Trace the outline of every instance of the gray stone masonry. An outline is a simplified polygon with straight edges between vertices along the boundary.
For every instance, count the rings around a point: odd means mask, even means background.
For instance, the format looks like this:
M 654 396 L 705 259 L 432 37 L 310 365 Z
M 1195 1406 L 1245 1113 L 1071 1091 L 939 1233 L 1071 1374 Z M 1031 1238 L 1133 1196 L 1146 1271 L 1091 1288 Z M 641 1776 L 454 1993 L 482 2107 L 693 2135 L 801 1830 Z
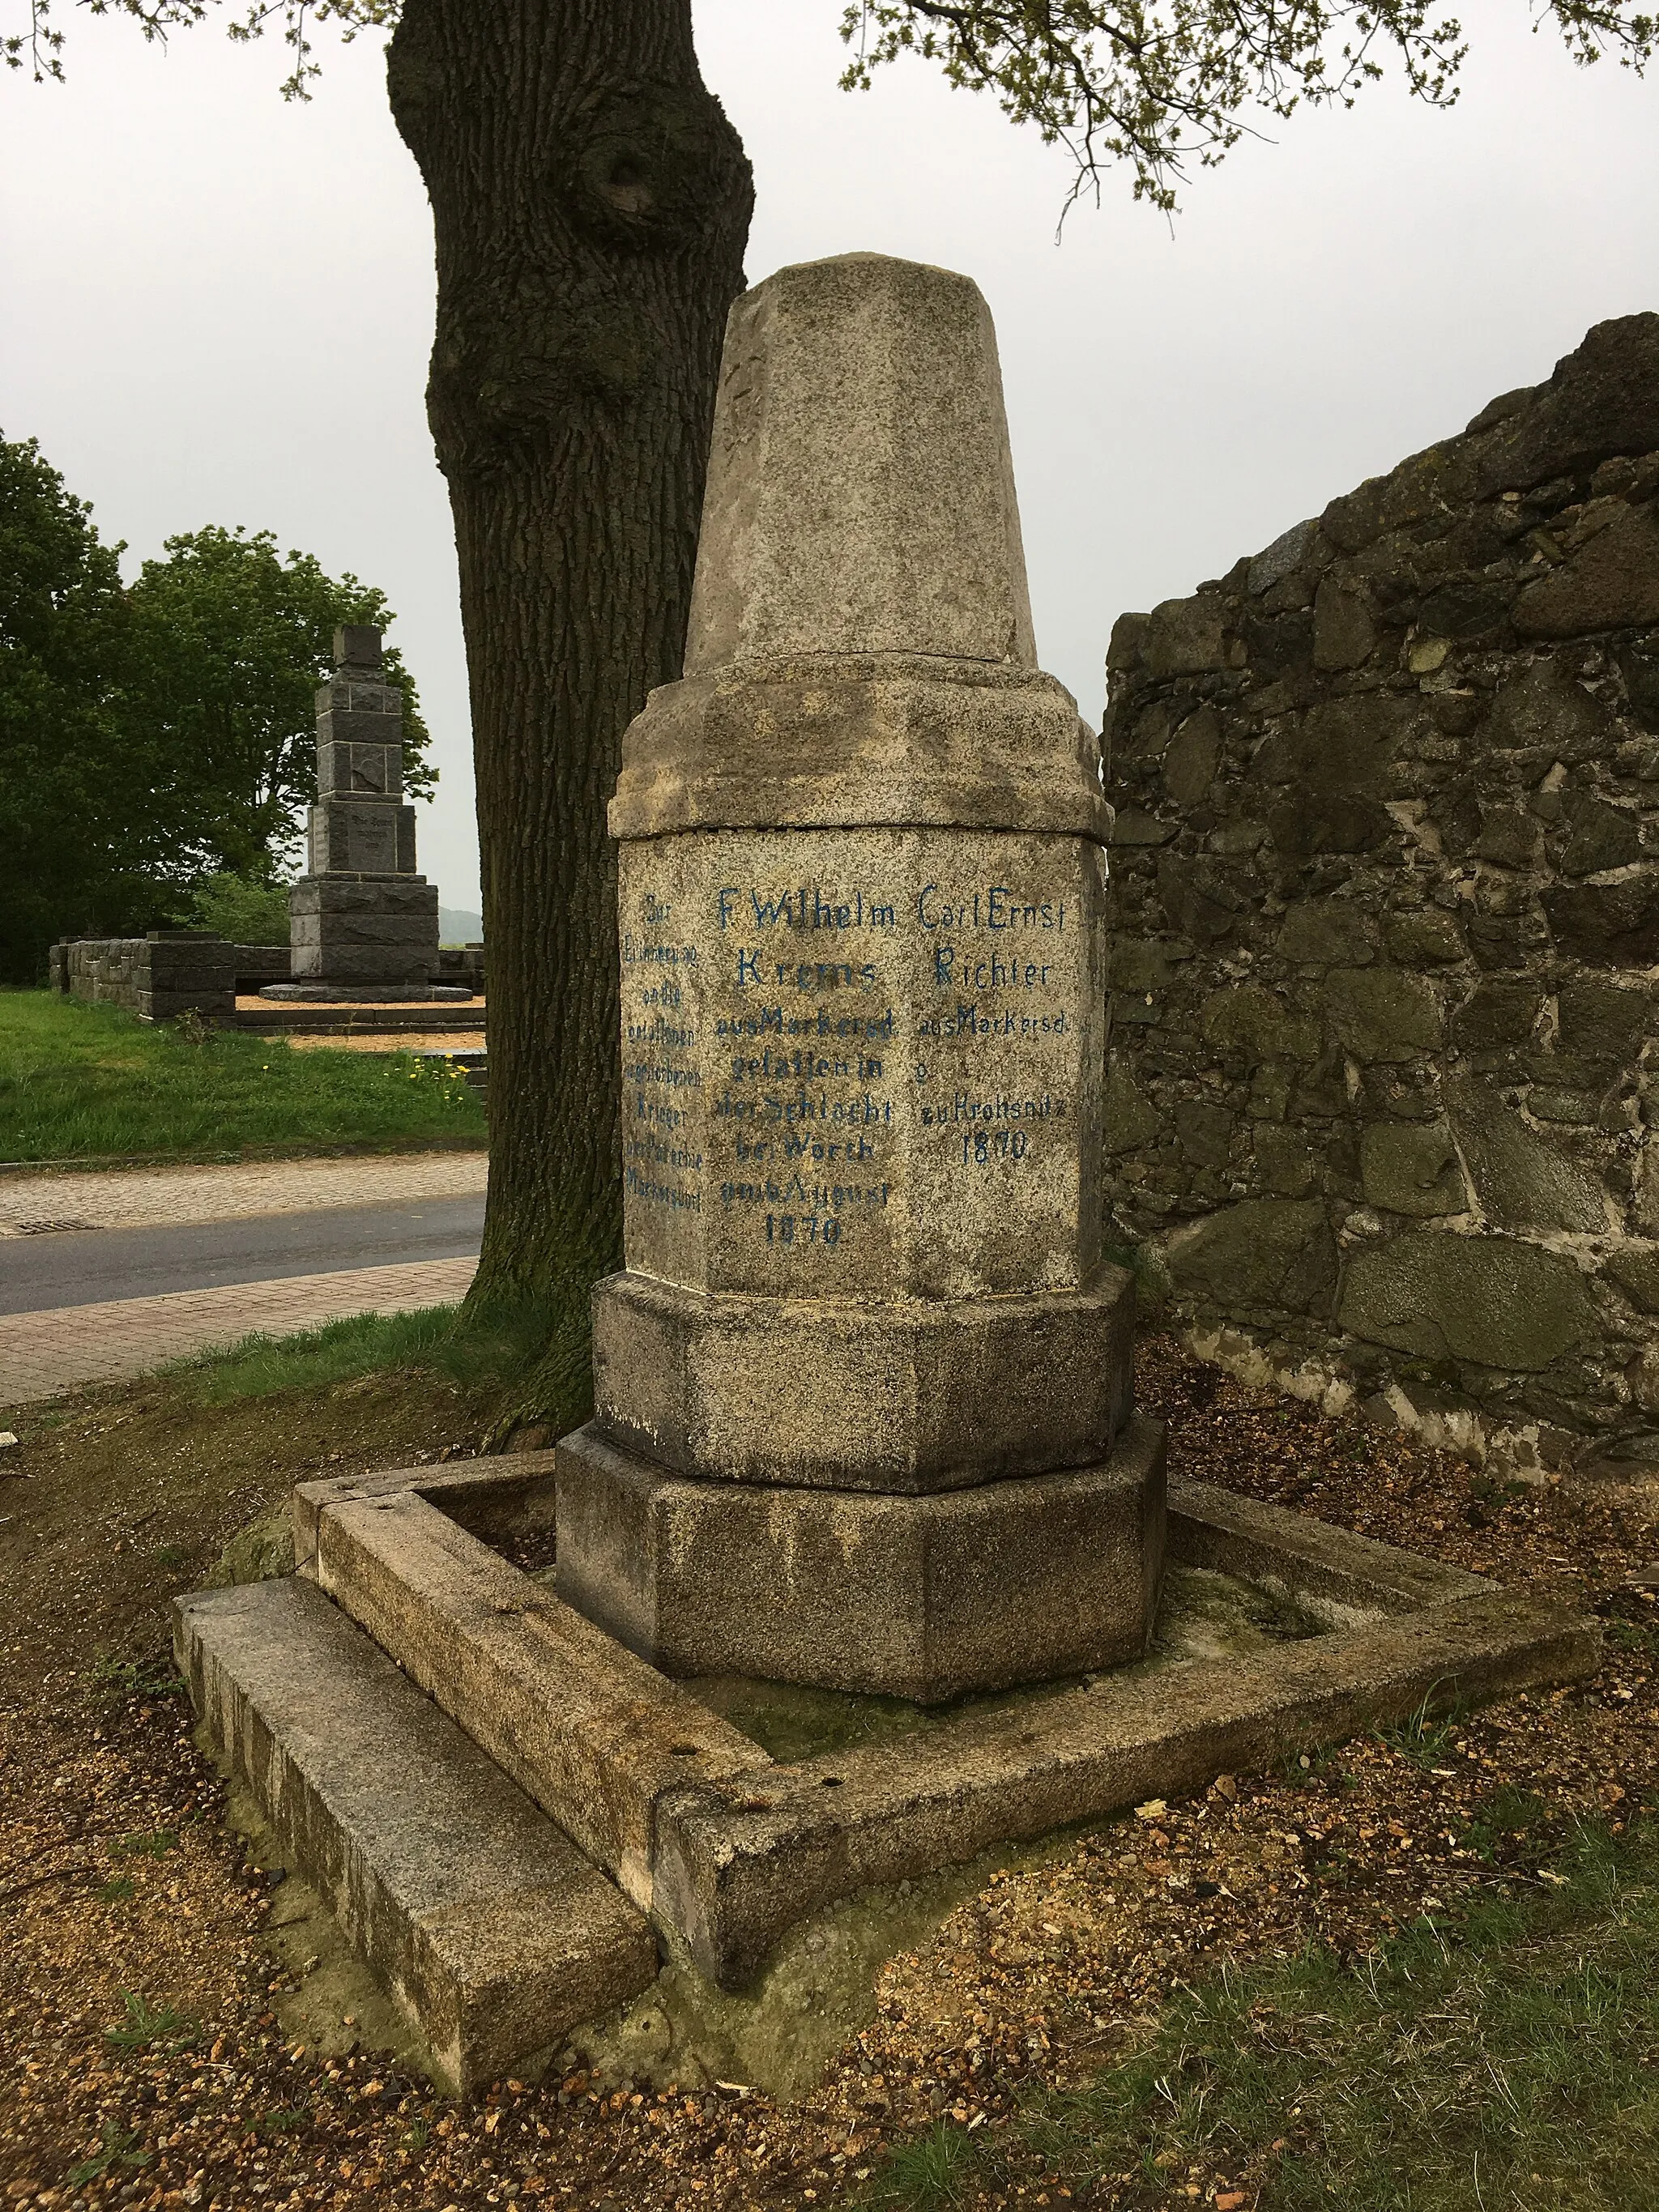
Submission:
M 1108 792 L 1114 803 L 1108 1201 L 1115 1237 L 1161 1263 L 1201 1346 L 1333 1402 L 1358 1389 L 1385 1416 L 1509 1465 L 1626 1469 L 1659 1462 L 1659 314 L 1598 325 L 1545 384 L 1496 399 L 1464 431 L 1363 485 L 1194 595 L 1119 621 L 1110 642 Z
M 300 1864 L 325 1895 L 355 1946 L 374 1961 L 399 2006 L 420 2026 L 441 2080 L 453 2092 L 472 2094 L 520 2065 L 532 2069 L 571 2025 L 607 2010 L 648 1984 L 657 1971 L 657 1942 L 643 1916 L 372 1643 L 308 1583 L 291 1577 L 186 1596 L 175 1606 L 175 1650 L 202 1722 L 226 1761 L 253 1791 L 288 1864 Z
M 52 986 L 70 996 L 118 1006 L 149 1021 L 167 1020 L 191 1012 L 210 1020 L 228 1021 L 234 1018 L 238 949 L 207 932 L 151 932 L 146 938 L 70 940 L 52 949 Z
M 234 1016 L 236 993 L 258 991 L 264 983 L 289 978 L 290 955 L 288 946 L 230 945 L 205 932 L 173 932 L 127 939 L 70 939 L 52 945 L 49 957 L 49 982 L 58 994 L 118 1005 L 148 1019 L 166 1018 L 190 1010 L 208 1019 L 228 1020 Z
M 344 626 L 335 633 L 335 674 L 317 692 L 319 798 L 309 816 L 307 870 L 290 891 L 292 980 L 294 988 L 407 987 L 425 996 L 439 972 L 438 890 L 416 873 L 414 808 L 402 800 L 402 696 L 385 682 L 380 630 L 370 626 Z
M 1265 1768 L 1289 1753 L 1413 1713 L 1585 1675 L 1599 1663 L 1600 1630 L 1557 1603 L 1197 1482 L 1170 1484 L 1167 1537 L 1173 1561 L 1247 1579 L 1309 1616 L 1326 1632 L 1253 1651 L 1083 1674 L 1012 1698 L 969 1701 L 901 1735 L 778 1761 L 698 1699 L 696 1686 L 657 1671 L 491 1547 L 548 1526 L 556 1509 L 562 1558 L 568 1528 L 563 1445 L 557 1451 L 307 1483 L 293 1499 L 296 1567 L 368 1634 L 651 1919 L 669 1952 L 728 1990 L 740 1989 L 787 1929 L 862 1887 L 905 1881 L 986 1847 L 1201 1786 L 1216 1773 Z M 1030 1598 L 1048 1636 L 1063 1639 L 1073 1624 L 1039 1589 Z M 924 1504 L 978 1500 L 993 1513 L 1009 1510 L 1006 1482 Z M 1128 1422 L 1121 1449 L 1161 1451 L 1158 1424 Z M 874 1561 L 867 1595 L 914 1599 L 893 1589 L 893 1561 Z M 688 1559 L 676 1602 L 696 1603 L 696 1561 Z M 1073 1595 L 1087 1571 L 1087 1541 L 1066 1564 Z M 752 1624 L 764 1627 L 764 1590 L 744 1600 Z M 765 1493 L 743 1489 L 741 1510 L 764 1510 Z M 284 1669 L 304 1675 L 303 1649 L 283 1655 Z M 815 1491 L 805 1502 L 813 1515 L 836 1495 Z
M 1118 1661 L 1145 1648 L 1162 1564 L 1162 1448 L 1116 1449 L 1131 1407 L 1132 1279 L 1101 1252 L 1106 817 L 1094 740 L 1063 688 L 1036 668 L 994 329 L 977 288 L 952 272 L 861 253 L 781 270 L 734 304 L 728 326 L 683 680 L 658 690 L 626 732 L 610 827 L 619 840 L 625 1269 L 595 1291 L 595 1422 L 560 1447 L 558 1590 L 655 1661 L 933 1699 Z

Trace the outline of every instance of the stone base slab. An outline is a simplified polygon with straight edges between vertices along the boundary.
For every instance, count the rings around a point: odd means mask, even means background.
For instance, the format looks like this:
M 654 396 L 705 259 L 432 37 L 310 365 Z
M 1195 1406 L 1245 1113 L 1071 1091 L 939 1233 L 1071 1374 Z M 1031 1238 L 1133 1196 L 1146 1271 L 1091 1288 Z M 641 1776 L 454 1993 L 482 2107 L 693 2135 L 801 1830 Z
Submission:
M 405 1480 L 301 1486 L 295 1502 L 296 1556 L 301 1568 L 337 1601 L 643 1909 L 650 1910 L 653 1807 L 663 1789 L 690 1773 L 724 1777 L 770 1764 L 761 1749 L 470 1534 L 432 1498 L 462 1498 L 470 1516 L 488 1507 L 467 1485 L 434 1486 L 428 1497 Z
M 185 1596 L 175 1605 L 175 1651 L 210 1740 L 252 1793 L 290 1861 L 327 1899 L 355 1946 L 383 1976 L 430 2051 L 439 2075 L 463 2095 L 533 2063 L 574 2025 L 627 2001 L 657 1974 L 657 1943 L 647 1920 L 463 1732 L 421 1695 L 384 1654 L 308 1583 L 292 1578 Z
M 1287 1511 L 1188 1480 L 1169 1485 L 1168 1559 L 1259 1583 L 1327 1625 L 1331 1632 L 1239 1660 L 1191 1661 L 1102 1674 L 948 1711 L 879 1744 L 780 1764 L 484 1544 L 550 1529 L 560 1453 L 305 1485 L 295 1498 L 299 1559 L 401 1663 L 567 1827 L 585 1820 L 584 1849 L 610 1870 L 623 1836 L 642 1842 L 647 1861 L 634 1892 L 672 1950 L 724 1988 L 744 1987 L 786 1931 L 863 1887 L 915 1878 L 988 1848 L 1200 1786 L 1218 1771 L 1246 1771 L 1411 1715 L 1586 1676 L 1600 1663 L 1598 1625 L 1555 1604 Z
M 1493 1589 L 1427 1613 L 1290 1644 L 1263 1658 L 1173 1666 L 1136 1679 L 1113 1674 L 998 1711 L 965 1714 L 951 1725 L 781 1768 L 744 1793 L 686 1789 L 659 1808 L 657 1914 L 678 1931 L 703 1971 L 728 1988 L 743 1985 L 787 1928 L 856 1887 L 897 1882 L 1004 1841 L 1022 1839 L 1156 1797 L 1201 1790 L 1217 1773 L 1259 1771 L 1294 1751 L 1346 1738 L 1430 1705 L 1437 1711 L 1593 1672 L 1601 1642 L 1595 1626 L 1519 1594 Z
M 437 915 L 438 887 L 414 872 L 358 872 L 326 875 L 307 875 L 296 879 L 289 890 L 290 915 L 312 919 L 319 915 L 344 921 L 358 916 L 422 922 Z
M 399 985 L 429 982 L 440 968 L 437 887 L 413 873 L 356 872 L 301 877 L 289 890 L 292 979 L 331 983 Z
M 557 1446 L 557 1590 L 562 1599 L 658 1668 L 675 1674 L 734 1674 L 934 1704 L 971 1692 L 1057 1678 L 1140 1657 L 1150 1638 L 1162 1572 L 1164 1525 L 1163 1425 L 1136 1418 L 1101 1465 L 1056 1474 L 1019 1477 L 927 1497 L 690 1481 L 613 1448 L 590 1425 Z
M 408 1002 L 408 994 L 401 988 L 395 998 L 384 1002 L 365 1002 L 355 992 L 349 1001 L 272 1002 L 261 995 L 241 1000 L 234 1018 L 238 1028 L 272 1034 L 319 1034 L 333 1033 L 457 1035 L 465 1032 L 477 1033 L 481 1046 L 486 1026 L 484 1010 L 477 1005 L 459 1007 L 447 1004 L 429 1013 Z
M 595 1427 L 606 1439 L 676 1474 L 701 1479 L 909 1494 L 964 1488 L 998 1478 L 1097 1464 L 1106 1458 L 1133 1403 L 1133 1280 L 1126 1270 L 1107 1267 L 1088 1291 L 946 1301 L 840 1302 L 712 1294 L 623 1272 L 599 1282 L 593 1294 Z M 782 1401 L 775 1385 L 781 1372 L 791 1379 Z

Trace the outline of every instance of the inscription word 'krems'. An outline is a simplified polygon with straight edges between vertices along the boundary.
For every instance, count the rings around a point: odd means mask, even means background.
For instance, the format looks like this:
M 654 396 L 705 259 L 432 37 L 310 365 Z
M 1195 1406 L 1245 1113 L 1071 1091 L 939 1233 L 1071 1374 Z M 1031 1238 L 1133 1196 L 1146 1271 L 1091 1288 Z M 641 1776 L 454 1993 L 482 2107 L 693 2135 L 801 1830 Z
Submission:
M 755 1674 L 927 1697 L 1106 1663 L 1143 1649 L 1157 1578 L 1159 1473 L 1126 1476 L 1112 1455 L 1129 1407 L 1130 1282 L 1101 1255 L 1105 829 L 1096 745 L 1064 690 L 1036 669 L 993 330 L 976 288 L 951 273 L 859 254 L 782 271 L 736 303 L 728 328 L 684 679 L 655 693 L 627 732 L 611 827 L 619 841 L 625 1267 L 595 1292 L 595 1421 L 560 1447 L 560 1591 L 638 1650 L 674 1668 Z M 873 1643 L 856 1594 L 862 1546 L 889 1549 L 900 1535 L 933 1562 Z M 1001 1509 L 992 1548 L 983 1508 L 993 1481 Z

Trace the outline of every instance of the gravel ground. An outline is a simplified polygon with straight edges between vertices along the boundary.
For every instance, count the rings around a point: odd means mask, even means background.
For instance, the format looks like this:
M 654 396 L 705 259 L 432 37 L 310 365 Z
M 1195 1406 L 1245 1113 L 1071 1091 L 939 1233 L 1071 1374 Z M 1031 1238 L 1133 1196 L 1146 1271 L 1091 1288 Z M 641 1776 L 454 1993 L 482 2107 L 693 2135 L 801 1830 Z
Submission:
M 1173 1985 L 1218 1966 L 1291 1953 L 1317 1937 L 1348 1954 L 1485 1887 L 1535 1887 L 1548 1876 L 1539 1838 L 1498 1832 L 1473 1849 L 1468 1831 L 1501 1784 L 1536 1793 L 1555 1818 L 1592 1812 L 1618 1821 L 1656 1794 L 1659 1717 L 1644 1632 L 1659 1591 L 1659 1500 L 1648 1493 L 1498 1487 L 1450 1456 L 1240 1387 L 1155 1337 L 1142 1346 L 1141 1403 L 1172 1419 L 1174 1468 L 1502 1578 L 1574 1591 L 1609 1625 L 1608 1664 L 1589 1686 L 1514 1700 L 1460 1723 L 1305 1755 L 1274 1775 L 1219 1777 L 1203 1796 L 1146 1807 L 1085 1834 L 1036 1867 L 1001 1872 L 880 1977 L 872 2016 L 811 2097 L 785 2109 L 737 2083 L 692 2094 L 596 2085 L 580 2071 L 453 2106 L 371 2050 L 321 2055 L 284 2037 L 263 1929 L 275 1899 L 220 1821 L 221 1787 L 191 1744 L 188 1711 L 159 1672 L 112 1671 L 89 1692 L 75 1591 L 63 1590 L 55 1665 L 33 1638 L 27 1674 L 5 1684 L 0 1738 L 0 2187 L 20 2207 L 408 2205 L 471 2209 L 527 2200 L 612 2212 L 834 2203 L 858 2197 L 883 2153 L 945 2113 L 1000 2150 L 975 2205 L 1255 2206 L 1271 2147 L 1233 2172 L 1126 2178 L 1081 2200 L 1033 2160 L 1008 2120 L 1035 2090 L 1077 2084 L 1140 2032 Z

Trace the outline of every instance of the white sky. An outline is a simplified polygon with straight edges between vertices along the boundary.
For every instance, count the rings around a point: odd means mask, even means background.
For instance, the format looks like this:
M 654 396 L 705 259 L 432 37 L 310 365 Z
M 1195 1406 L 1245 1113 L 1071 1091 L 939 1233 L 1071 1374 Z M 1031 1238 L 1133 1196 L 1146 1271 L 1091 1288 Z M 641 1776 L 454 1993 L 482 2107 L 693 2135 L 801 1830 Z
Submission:
M 1659 306 L 1659 90 L 1607 65 L 1575 72 L 1552 32 L 1530 37 L 1520 0 L 1476 0 L 1463 99 L 1449 116 L 1419 110 L 1392 84 L 1370 89 L 1352 114 L 1308 115 L 1191 182 L 1173 229 L 1116 186 L 1053 234 L 1068 179 L 1064 157 L 915 64 L 889 73 L 871 96 L 839 94 L 841 0 L 697 0 L 702 68 L 743 135 L 757 175 L 750 281 L 788 261 L 874 248 L 967 270 L 987 292 L 999 326 L 1041 654 L 1097 716 L 1104 645 L 1115 615 L 1189 590 L 1363 478 L 1461 425 L 1495 393 L 1541 378 L 1594 320 Z M 477 904 L 465 694 L 447 505 L 424 427 L 422 396 L 432 313 L 430 224 L 417 175 L 387 116 L 378 40 L 325 52 L 325 77 L 308 108 L 279 100 L 280 46 L 233 46 L 210 28 L 147 49 L 131 27 L 68 9 L 70 83 L 58 88 L 0 74 L 0 434 L 35 437 L 134 566 L 169 533 L 215 523 L 262 528 L 386 589 L 433 726 L 441 789 L 421 816 L 421 865 L 452 907 Z

